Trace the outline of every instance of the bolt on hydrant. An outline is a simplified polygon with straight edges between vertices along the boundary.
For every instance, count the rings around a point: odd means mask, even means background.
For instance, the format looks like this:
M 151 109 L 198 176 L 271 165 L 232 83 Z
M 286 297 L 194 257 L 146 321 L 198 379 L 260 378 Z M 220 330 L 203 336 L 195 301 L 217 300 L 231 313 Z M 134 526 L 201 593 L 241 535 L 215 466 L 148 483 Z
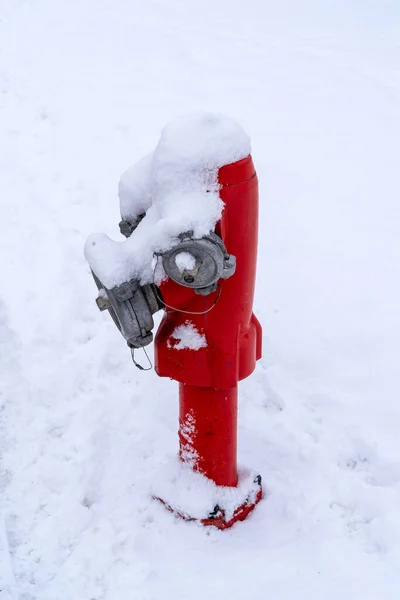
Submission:
M 120 181 L 121 231 L 128 239 L 121 244 L 99 234 L 88 239 L 84 250 L 100 293 L 96 301 L 101 311 L 107 309 L 133 352 L 152 342 L 153 314 L 163 308 L 164 315 L 155 337 L 155 369 L 158 375 L 179 381 L 179 461 L 164 469 L 152 493 L 170 510 L 183 518 L 224 529 L 245 518 L 262 497 L 261 475 L 249 469 L 237 469 L 237 405 L 238 383 L 253 372 L 257 360 L 261 358 L 261 326 L 252 312 L 256 274 L 258 219 L 258 183 L 251 156 L 249 138 L 235 122 L 219 115 L 197 114 L 174 121 L 164 129 L 155 151 L 125 173 Z

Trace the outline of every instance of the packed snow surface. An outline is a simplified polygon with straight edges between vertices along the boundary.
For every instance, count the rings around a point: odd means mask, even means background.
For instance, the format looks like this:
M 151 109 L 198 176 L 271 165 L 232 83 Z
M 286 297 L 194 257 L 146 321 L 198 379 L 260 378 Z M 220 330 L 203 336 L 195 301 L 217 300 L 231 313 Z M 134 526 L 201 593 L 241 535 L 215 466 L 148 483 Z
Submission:
M 182 325 L 180 325 L 175 328 L 170 337 L 178 342 L 173 344 L 173 348 L 177 350 L 187 349 L 196 350 L 207 346 L 206 337 L 198 331 L 195 325 L 189 321 L 187 321 Z
M 400 179 L 400 33 L 398 0 L 255 0 L 131 1 L 123 0 L 0 0 L 0 600 L 400 600 L 400 309 Z M 260 230 L 255 312 L 263 326 L 264 355 L 253 375 L 239 385 L 238 461 L 262 474 L 266 495 L 247 520 L 222 533 L 176 519 L 150 496 L 156 473 L 178 450 L 178 384 L 134 369 L 126 344 L 107 314 L 99 312 L 94 301 L 97 292 L 81 248 L 92 231 L 104 231 L 111 239 L 119 239 L 118 182 L 122 172 L 156 147 L 162 128 L 177 117 L 199 111 L 230 115 L 249 133 L 260 186 Z M 129 214 L 130 192 L 125 217 L 149 208 L 143 169 L 134 213 Z
M 236 509 L 247 501 L 251 503 L 255 501 L 258 487 L 254 483 L 257 473 L 244 468 L 238 468 L 238 487 L 217 486 L 214 482 L 203 475 L 194 471 L 189 465 L 180 462 L 176 457 L 163 465 L 155 477 L 151 488 L 154 496 L 161 499 L 175 511 L 185 516 L 200 519 L 207 518 L 217 504 L 223 510 L 227 521 L 231 519 Z
M 250 155 L 250 139 L 243 130 L 233 119 L 210 113 L 196 113 L 175 120 L 163 129 L 160 140 L 154 152 L 142 159 L 122 176 L 119 186 L 121 217 L 130 222 L 135 222 L 139 215 L 147 213 L 130 238 L 122 242 L 115 242 L 104 234 L 91 235 L 85 245 L 85 255 L 92 269 L 106 287 L 110 288 L 136 278 L 144 285 L 153 281 L 153 253 L 169 250 L 177 241 L 180 234 L 191 231 L 195 237 L 201 237 L 213 230 L 222 213 L 223 204 L 219 196 L 218 168 Z

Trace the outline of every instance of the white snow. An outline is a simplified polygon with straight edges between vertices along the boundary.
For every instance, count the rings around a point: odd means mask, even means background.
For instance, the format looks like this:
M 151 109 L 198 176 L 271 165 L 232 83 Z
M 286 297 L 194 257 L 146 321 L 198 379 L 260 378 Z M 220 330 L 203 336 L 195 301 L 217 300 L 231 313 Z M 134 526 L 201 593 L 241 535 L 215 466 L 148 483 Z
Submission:
M 180 454 L 187 465 L 194 466 L 199 456 L 197 451 L 194 446 L 196 427 L 196 421 L 194 413 L 191 409 L 186 415 L 184 422 L 180 426 L 180 435 L 181 439 L 180 448 Z M 159 497 L 162 497 L 163 492 L 160 488 L 159 493 Z M 175 456 L 172 462 L 175 465 L 177 459 Z M 171 502 L 173 497 L 168 497 Z M 167 481 L 169 481 L 169 476 L 167 476 Z M 165 470 L 165 464 L 162 469 Z
M 185 271 L 189 270 L 189 271 L 194 269 L 196 264 L 196 258 L 190 253 L 185 251 L 178 253 L 175 257 L 175 262 L 181 274 Z
M 258 487 L 254 483 L 257 472 L 243 468 L 238 468 L 238 483 L 237 487 L 218 486 L 212 481 L 201 474 L 192 470 L 187 464 L 182 463 L 175 457 L 164 464 L 160 470 L 155 476 L 151 487 L 152 493 L 155 497 L 161 499 L 174 510 L 188 518 L 202 519 L 207 518 L 217 504 L 224 511 L 226 522 L 231 519 L 235 510 L 241 506 L 248 499 L 250 503 L 255 501 Z
M 91 235 L 85 246 L 85 255 L 92 269 L 106 287 L 110 288 L 133 279 L 139 279 L 143 285 L 153 281 L 152 261 L 154 253 L 170 249 L 176 242 L 179 235 L 191 230 L 196 237 L 201 237 L 213 230 L 222 213 L 223 203 L 219 197 L 217 177 L 219 167 L 250 155 L 250 139 L 235 121 L 227 117 L 210 113 L 196 113 L 175 120 L 163 129 L 160 140 L 154 152 L 138 162 L 122 176 L 119 186 L 121 214 L 123 218 L 133 221 L 142 213 L 147 213 L 129 239 L 117 243 L 104 234 Z
M 176 327 L 172 333 L 170 337 L 179 342 L 172 344 L 173 348 L 177 350 L 189 349 L 194 350 L 199 350 L 200 348 L 207 347 L 207 343 L 205 335 L 199 332 L 194 324 L 187 320 L 184 324 Z
M 338 600 L 398 600 L 400 596 L 400 342 L 400 218 L 398 160 L 400 153 L 400 6 L 397 0 L 274 1 L 202 0 L 197 2 L 90 0 L 1 0 L 0 15 L 0 600 Z M 163 125 L 197 110 L 230 115 L 249 133 L 260 184 L 260 236 L 255 311 L 264 328 L 264 355 L 253 375 L 239 386 L 239 462 L 261 472 L 267 495 L 247 520 L 222 533 L 176 519 L 150 496 L 156 472 L 178 451 L 178 384 L 134 368 L 124 341 L 109 317 L 95 306 L 96 290 L 81 248 L 91 231 L 104 231 L 111 239 L 120 239 L 117 189 L 120 174 L 156 146 Z
M 140 214 L 145 213 L 151 206 L 153 199 L 154 190 L 153 189 L 152 174 L 153 152 L 140 160 L 130 167 L 120 178 L 119 185 L 120 212 L 122 218 L 130 222 L 134 222 Z

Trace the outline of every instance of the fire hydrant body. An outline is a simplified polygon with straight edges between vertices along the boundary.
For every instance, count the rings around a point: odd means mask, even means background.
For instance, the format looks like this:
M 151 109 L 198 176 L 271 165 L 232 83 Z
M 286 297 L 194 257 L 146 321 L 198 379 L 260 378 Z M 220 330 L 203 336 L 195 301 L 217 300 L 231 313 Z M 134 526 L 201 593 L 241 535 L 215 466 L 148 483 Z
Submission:
M 189 466 L 221 486 L 236 486 L 238 482 L 237 459 L 237 386 L 239 381 L 247 377 L 253 372 L 256 362 L 261 356 L 261 327 L 253 312 L 253 303 L 256 271 L 258 224 L 258 183 L 251 156 L 219 169 L 220 196 L 225 206 L 222 217 L 215 230 L 230 253 L 236 257 L 236 272 L 229 279 L 220 281 L 214 294 L 203 296 L 168 279 L 160 286 L 166 310 L 155 339 L 155 367 L 157 374 L 178 381 L 180 406 L 179 425 L 180 459 Z M 224 529 L 247 515 L 261 497 L 261 479 L 259 475 L 253 483 L 258 487 L 250 502 L 238 507 L 237 517 L 226 522 L 221 515 L 214 515 L 210 522 Z M 174 335 L 177 328 L 192 327 L 204 337 L 206 343 L 195 351 L 191 347 L 181 348 Z
M 115 242 L 103 234 L 92 235 L 86 242 L 85 251 L 99 294 L 96 301 L 100 310 L 107 310 L 130 348 L 135 366 L 142 367 L 134 358 L 134 351 L 147 345 L 153 340 L 153 314 L 163 308 L 165 312 L 155 338 L 155 369 L 159 376 L 171 378 L 179 383 L 179 461 L 175 459 L 157 480 L 159 492 L 153 488 L 153 495 L 178 515 L 225 529 L 238 520 L 243 520 L 261 498 L 261 476 L 255 471 L 237 468 L 238 382 L 251 374 L 261 354 L 261 327 L 253 312 L 257 256 L 258 214 L 258 183 L 250 152 L 250 140 L 238 124 L 226 117 L 206 113 L 182 117 L 164 128 L 156 149 L 126 172 L 120 180 L 121 233 L 128 239 L 124 243 Z

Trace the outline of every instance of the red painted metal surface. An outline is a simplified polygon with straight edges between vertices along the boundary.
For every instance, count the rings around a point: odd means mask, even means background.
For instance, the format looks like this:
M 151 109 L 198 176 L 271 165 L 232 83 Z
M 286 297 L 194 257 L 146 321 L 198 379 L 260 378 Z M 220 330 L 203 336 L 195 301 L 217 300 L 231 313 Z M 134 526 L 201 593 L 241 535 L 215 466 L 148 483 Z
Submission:
M 230 486 L 237 486 L 237 387 L 229 390 L 219 390 L 212 388 L 187 385 L 180 383 L 180 410 L 179 421 L 180 459 L 191 464 L 194 470 L 198 471 L 214 481 L 217 485 Z
M 219 170 L 220 196 L 225 205 L 221 220 L 216 227 L 216 232 L 222 239 L 228 252 L 236 257 L 236 270 L 233 276 L 226 280 L 220 280 L 220 296 L 213 310 L 202 315 L 193 315 L 188 313 L 205 311 L 215 302 L 218 292 L 204 297 L 170 280 L 163 282 L 161 289 L 165 303 L 185 313 L 167 307 L 155 339 L 155 369 L 158 375 L 180 381 L 180 458 L 219 485 L 237 486 L 237 383 L 253 372 L 256 362 L 261 356 L 261 327 L 253 312 L 253 305 L 256 271 L 258 224 L 258 183 L 251 156 L 240 161 L 223 167 Z M 207 347 L 196 350 L 175 348 L 177 342 L 172 336 L 175 328 L 188 322 L 192 323 L 206 338 Z M 255 502 L 243 506 L 233 521 L 243 519 L 254 506 Z
M 227 520 L 223 511 L 219 515 L 214 518 L 206 518 L 201 520 L 201 523 L 205 526 L 213 526 L 219 529 L 223 530 L 232 527 L 236 522 L 245 520 L 249 513 L 254 509 L 256 505 L 262 498 L 262 490 L 261 483 L 259 489 L 253 502 L 245 502 L 236 509 L 232 517 Z

